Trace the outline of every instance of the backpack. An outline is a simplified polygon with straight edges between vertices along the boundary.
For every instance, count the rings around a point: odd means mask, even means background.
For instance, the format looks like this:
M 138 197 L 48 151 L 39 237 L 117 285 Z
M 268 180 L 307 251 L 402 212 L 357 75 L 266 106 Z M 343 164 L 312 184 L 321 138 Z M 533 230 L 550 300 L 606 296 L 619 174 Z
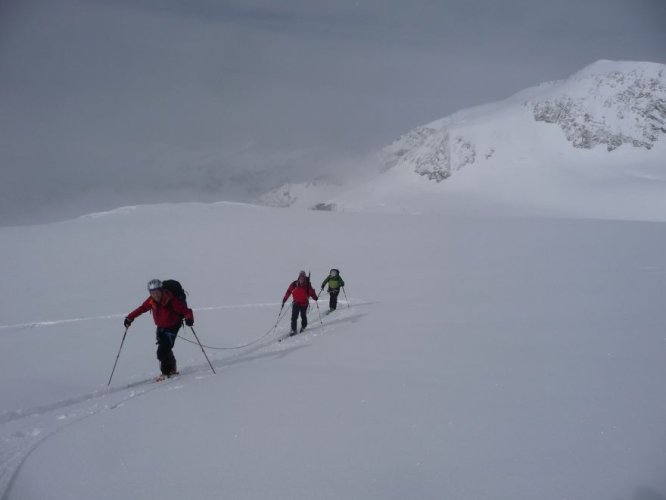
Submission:
M 340 287 L 342 286 L 343 282 L 339 269 L 334 268 L 330 270 L 329 275 L 322 284 L 322 288 L 324 288 L 325 284 L 328 283 L 329 291 L 335 290 L 339 292 Z M 331 274 L 334 270 L 337 274 L 336 276 L 332 276 Z
M 187 302 L 186 293 L 182 286 L 180 282 L 172 279 L 162 281 L 162 287 L 167 290 L 171 292 L 173 296 L 180 300 L 187 308 Z

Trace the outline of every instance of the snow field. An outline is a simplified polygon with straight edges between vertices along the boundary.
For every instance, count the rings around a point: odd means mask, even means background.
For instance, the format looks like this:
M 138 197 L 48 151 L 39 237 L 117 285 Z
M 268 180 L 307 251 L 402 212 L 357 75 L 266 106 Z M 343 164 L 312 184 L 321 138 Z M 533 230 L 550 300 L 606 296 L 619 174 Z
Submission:
M 659 223 L 527 218 L 380 215 L 279 210 L 223 203 L 137 207 L 51 225 L 0 229 L 0 255 L 15 266 L 1 268 L 0 375 L 3 407 L 0 413 L 0 483 L 3 499 L 88 498 L 380 499 L 429 498 L 476 499 L 640 499 L 666 492 L 663 476 L 666 400 L 664 355 L 666 314 L 661 303 L 666 275 L 666 228 Z M 130 328 L 110 390 L 105 387 L 123 334 L 122 317 L 145 298 L 145 282 L 154 277 L 175 277 L 185 284 L 196 319 L 194 327 L 204 345 L 233 347 L 259 338 L 275 323 L 283 293 L 300 269 L 311 270 L 316 290 L 330 267 L 341 268 L 350 302 L 319 322 L 316 309 L 310 312 L 310 331 L 277 344 L 276 337 L 288 329 L 286 316 L 275 332 L 250 347 L 233 351 L 206 351 L 219 374 L 213 376 L 198 346 L 177 340 L 175 350 L 182 376 L 160 384 L 144 383 L 157 373 L 152 320 L 142 316 Z

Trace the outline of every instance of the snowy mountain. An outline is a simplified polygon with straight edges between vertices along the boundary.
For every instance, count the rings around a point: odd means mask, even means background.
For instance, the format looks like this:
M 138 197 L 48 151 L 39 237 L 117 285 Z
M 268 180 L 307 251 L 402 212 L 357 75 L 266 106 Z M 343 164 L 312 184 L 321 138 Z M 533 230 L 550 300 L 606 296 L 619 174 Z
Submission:
M 379 174 L 344 187 L 318 191 L 319 203 L 342 210 L 379 210 L 438 211 L 455 209 L 454 199 L 473 205 L 487 205 L 497 209 L 520 206 L 556 214 L 619 218 L 666 219 L 666 66 L 652 63 L 598 61 L 563 81 L 546 83 L 519 93 L 504 101 L 461 111 L 409 132 L 379 152 Z M 304 196 L 303 187 L 274 191 L 263 200 L 275 205 L 304 205 L 297 200 Z M 282 192 L 281 203 L 276 200 L 276 193 Z M 305 196 L 308 203 L 317 196 Z
M 588 149 L 603 146 L 610 152 L 625 144 L 638 148 L 651 149 L 660 137 L 666 134 L 666 66 L 652 63 L 618 63 L 600 60 L 564 81 L 549 83 L 517 94 L 500 105 L 482 107 L 457 113 L 449 117 L 411 131 L 383 150 L 386 168 L 410 168 L 416 173 L 436 182 L 440 182 L 466 166 L 489 159 L 505 145 L 506 137 L 502 134 L 508 115 L 524 113 L 537 135 L 542 131 L 539 122 L 555 125 L 564 131 L 559 146 L 575 148 Z M 512 126 L 506 133 L 513 137 L 512 146 L 530 138 L 525 129 Z

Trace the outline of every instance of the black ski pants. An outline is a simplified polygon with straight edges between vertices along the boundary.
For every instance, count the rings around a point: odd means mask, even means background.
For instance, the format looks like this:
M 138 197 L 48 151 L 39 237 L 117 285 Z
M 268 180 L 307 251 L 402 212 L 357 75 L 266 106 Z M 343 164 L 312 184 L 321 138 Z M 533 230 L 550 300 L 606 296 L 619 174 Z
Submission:
M 329 289 L 329 307 L 331 310 L 335 310 L 337 306 L 338 295 L 339 295 L 340 290 L 338 289 Z
M 301 306 L 294 303 L 292 306 L 291 325 L 291 331 L 296 332 L 298 317 L 300 313 L 301 319 L 301 330 L 305 329 L 308 323 L 307 316 L 307 310 L 310 304 Z
M 166 328 L 158 327 L 156 331 L 157 357 L 160 363 L 161 374 L 170 375 L 177 370 L 176 360 L 172 350 L 179 330 L 182 325 L 178 324 L 177 326 Z

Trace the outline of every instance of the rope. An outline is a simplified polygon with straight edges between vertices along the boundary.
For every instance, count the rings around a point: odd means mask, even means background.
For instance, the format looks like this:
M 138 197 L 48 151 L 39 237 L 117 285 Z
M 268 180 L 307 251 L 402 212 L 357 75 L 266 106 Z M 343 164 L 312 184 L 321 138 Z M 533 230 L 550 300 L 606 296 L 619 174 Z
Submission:
M 202 347 L 213 350 L 236 350 L 248 347 L 255 344 L 259 342 L 273 332 L 277 327 L 279 323 L 283 318 L 289 309 L 285 307 L 284 311 L 281 311 L 275 324 L 265 333 L 259 337 L 252 341 L 246 344 L 238 346 L 232 347 L 217 347 L 201 344 Z M 180 336 L 181 339 L 192 344 L 199 345 L 199 343 L 187 338 L 187 337 Z

